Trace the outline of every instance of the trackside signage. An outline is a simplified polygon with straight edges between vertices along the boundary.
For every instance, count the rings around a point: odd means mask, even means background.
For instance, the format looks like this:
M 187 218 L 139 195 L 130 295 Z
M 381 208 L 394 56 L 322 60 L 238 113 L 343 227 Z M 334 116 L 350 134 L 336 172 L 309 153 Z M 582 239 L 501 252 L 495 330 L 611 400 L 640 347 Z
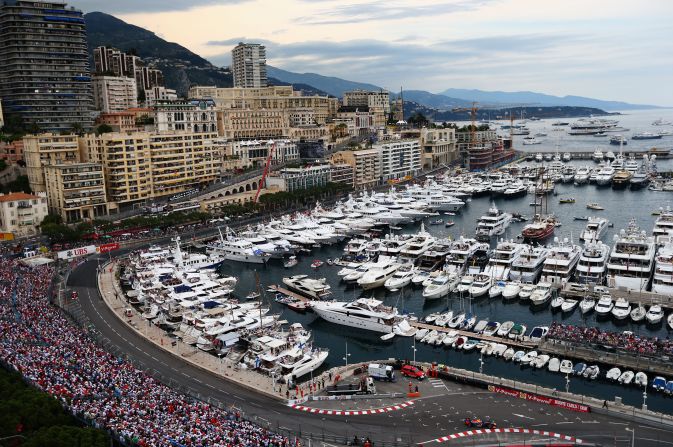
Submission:
M 67 260 L 96 253 L 96 245 L 88 245 L 90 246 L 79 247 L 67 250 L 59 251 L 56 256 L 60 259 L 65 259 Z
M 515 397 L 535 402 L 549 405 L 562 408 L 573 411 L 587 413 L 591 411 L 589 406 L 585 405 L 557 399 L 526 392 L 522 392 L 507 388 L 497 386 L 489 385 L 489 391 L 506 395 L 511 397 Z

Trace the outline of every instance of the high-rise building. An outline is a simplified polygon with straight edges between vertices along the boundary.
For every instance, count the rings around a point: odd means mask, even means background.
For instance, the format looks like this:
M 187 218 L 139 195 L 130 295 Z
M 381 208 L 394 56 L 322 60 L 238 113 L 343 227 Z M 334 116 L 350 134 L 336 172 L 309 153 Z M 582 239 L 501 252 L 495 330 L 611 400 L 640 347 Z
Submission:
M 103 113 L 110 113 L 121 112 L 131 108 L 138 107 L 136 83 L 134 78 L 118 76 L 93 75 L 94 108 Z
M 0 93 L 6 114 L 15 114 L 21 117 L 26 127 L 36 126 L 43 131 L 63 132 L 77 126 L 89 129 L 93 122 L 92 110 L 93 100 L 87 48 L 85 21 L 81 12 L 59 1 L 5 0 L 0 6 Z
M 24 156 L 30 188 L 34 192 L 43 192 L 47 191 L 44 171 L 45 167 L 53 165 L 59 165 L 80 162 L 80 153 L 77 135 L 47 134 L 42 134 L 38 135 L 28 135 L 23 138 Z
M 266 55 L 266 51 L 265 46 L 258 44 L 242 43 L 241 41 L 232 51 L 232 66 L 234 87 L 257 88 L 267 86 Z

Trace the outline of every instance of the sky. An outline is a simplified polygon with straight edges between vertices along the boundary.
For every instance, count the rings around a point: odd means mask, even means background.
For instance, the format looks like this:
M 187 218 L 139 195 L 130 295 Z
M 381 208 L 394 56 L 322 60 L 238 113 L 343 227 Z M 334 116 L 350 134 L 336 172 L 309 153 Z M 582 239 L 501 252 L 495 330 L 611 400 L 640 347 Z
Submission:
M 269 0 L 113 0 L 70 0 L 71 4 L 87 12 L 102 11 L 152 31 L 164 39 L 178 43 L 218 65 L 229 65 L 231 48 L 240 41 L 264 43 L 267 48 L 267 64 L 295 72 L 310 72 L 378 85 L 393 91 L 417 89 L 438 93 L 448 88 L 466 88 L 507 91 L 534 91 L 561 96 L 576 95 L 635 103 L 673 106 L 673 1 L 667 0 Z

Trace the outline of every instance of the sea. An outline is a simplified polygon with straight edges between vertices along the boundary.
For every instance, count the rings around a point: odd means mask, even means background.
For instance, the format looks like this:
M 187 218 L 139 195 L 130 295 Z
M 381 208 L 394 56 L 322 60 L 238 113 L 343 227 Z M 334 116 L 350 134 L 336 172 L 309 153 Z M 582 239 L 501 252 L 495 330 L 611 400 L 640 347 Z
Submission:
M 343 244 L 314 249 L 310 254 L 299 256 L 299 265 L 286 270 L 279 261 L 273 261 L 263 267 L 230 262 L 222 267 L 221 274 L 239 277 L 235 293 L 242 298 L 256 288 L 256 275 L 259 274 L 262 290 L 273 284 L 282 284 L 282 277 L 303 273 L 318 278 L 326 278 L 332 288 L 334 299 L 351 300 L 361 297 L 374 297 L 405 312 L 410 312 L 420 317 L 448 308 L 471 311 L 480 319 L 522 322 L 530 328 L 539 325 L 549 326 L 553 321 L 576 325 L 599 327 L 604 330 L 620 332 L 629 331 L 651 337 L 670 338 L 673 334 L 664 323 L 654 327 L 644 323 L 620 322 L 610 319 L 598 321 L 593 312 L 584 317 L 578 309 L 570 314 L 555 313 L 548 307 L 533 311 L 528 304 L 485 298 L 472 301 L 455 297 L 424 302 L 421 288 L 408 287 L 393 293 L 383 288 L 366 292 L 342 282 L 336 273 L 341 267 L 324 265 L 315 271 L 309 266 L 314 259 L 324 260 L 341 256 Z M 395 337 L 389 341 L 380 340 L 380 334 L 336 325 L 326 322 L 313 313 L 300 314 L 276 303 L 272 294 L 266 294 L 265 299 L 270 303 L 273 312 L 279 312 L 290 323 L 299 322 L 312 331 L 315 345 L 330 349 L 329 356 L 322 369 L 343 365 L 391 358 L 412 359 L 416 348 L 415 358 L 419 361 L 435 362 L 478 372 L 480 365 L 479 352 L 466 352 L 416 343 L 410 338 Z M 617 190 L 594 185 L 576 186 L 558 183 L 556 187 L 557 196 L 549 195 L 549 209 L 562 221 L 562 226 L 556 229 L 555 237 L 576 241 L 586 222 L 574 220 L 574 216 L 603 216 L 614 225 L 603 236 L 602 241 L 612 245 L 614 236 L 634 218 L 641 229 L 651 233 L 655 219 L 652 212 L 673 203 L 673 192 Z M 552 131 L 551 123 L 556 119 L 528 122 L 531 133 L 547 132 L 542 144 L 522 147 L 532 152 L 557 149 L 561 152 L 593 151 L 597 148 L 618 152 L 618 146 L 609 145 L 608 139 L 588 136 L 570 136 L 563 132 Z M 673 109 L 632 110 L 612 117 L 630 131 L 621 133 L 629 139 L 625 151 L 643 151 L 653 147 L 670 149 L 673 145 L 673 137 L 665 137 L 661 140 L 635 141 L 629 138 L 633 133 L 663 129 L 650 124 L 658 118 L 673 121 Z M 501 359 L 484 356 L 483 373 L 563 390 L 567 387 L 565 376 L 542 369 L 524 368 Z M 486 213 L 491 203 L 491 197 L 474 198 L 455 216 L 441 216 L 445 221 L 451 218 L 456 224 L 448 229 L 443 225 L 431 225 L 425 220 L 425 229 L 438 238 L 473 237 L 477 219 Z M 639 406 L 643 404 L 643 389 L 632 386 L 623 386 L 602 378 L 593 381 L 571 376 L 569 387 L 571 392 L 611 400 L 618 396 L 627 404 Z M 499 209 L 531 216 L 533 195 L 518 198 L 494 200 Z M 673 413 L 673 400 L 647 388 L 647 405 L 652 410 Z M 503 238 L 516 240 L 525 223 L 512 223 Z M 673 160 L 657 160 L 658 171 L 673 171 Z M 403 227 L 400 233 L 416 233 L 420 228 L 421 222 Z M 587 210 L 585 204 L 595 202 L 605 207 L 603 211 Z M 572 165 L 598 166 L 592 160 L 573 160 Z M 575 204 L 558 204 L 561 197 L 575 197 Z M 600 364 L 602 377 L 609 367 Z

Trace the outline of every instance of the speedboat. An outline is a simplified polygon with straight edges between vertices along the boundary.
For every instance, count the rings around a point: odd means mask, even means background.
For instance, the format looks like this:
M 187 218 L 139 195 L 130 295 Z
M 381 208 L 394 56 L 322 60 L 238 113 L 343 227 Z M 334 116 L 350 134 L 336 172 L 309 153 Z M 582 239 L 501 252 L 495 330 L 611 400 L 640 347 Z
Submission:
M 476 274 L 468 292 L 472 298 L 478 298 L 488 293 L 488 292 L 491 287 L 492 282 L 491 278 L 487 275 L 483 274 Z
M 519 295 L 521 288 L 521 283 L 517 281 L 510 281 L 512 282 L 507 282 L 502 292 L 502 296 L 504 300 L 516 299 Z
M 548 282 L 539 282 L 530 296 L 530 300 L 532 305 L 536 306 L 542 305 L 548 302 L 551 298 L 551 294 L 552 284 Z
M 619 320 L 622 320 L 630 316 L 631 310 L 631 306 L 629 302 L 623 298 L 619 298 L 616 302 L 611 312 L 614 317 Z
M 656 391 L 664 391 L 666 386 L 666 379 L 660 376 L 657 376 L 653 379 L 651 387 Z
M 510 330 L 508 334 L 508 338 L 512 339 L 516 339 L 522 337 L 525 333 L 527 329 L 527 328 L 524 324 L 516 323 Z
M 461 279 L 459 283 L 456 288 L 456 293 L 462 294 L 465 293 L 469 292 L 470 289 L 475 278 L 471 275 L 464 275 Z
M 600 368 L 596 365 L 593 365 L 586 368 L 582 375 L 585 379 L 586 378 L 593 380 L 597 378 L 600 372 Z
M 391 290 L 400 289 L 409 285 L 416 272 L 412 269 L 403 269 L 401 268 L 395 272 L 392 277 L 389 278 L 385 281 L 384 286 L 386 289 Z
M 585 363 L 581 362 L 576 364 L 575 364 L 573 368 L 573 374 L 578 375 L 583 375 L 587 368 L 587 366 Z
M 493 284 L 489 290 L 489 298 L 494 298 L 502 295 L 502 293 L 506 287 L 506 283 L 503 281 L 498 281 Z
M 512 358 L 513 361 L 517 363 L 521 363 L 522 359 L 526 353 L 525 351 L 519 350 L 521 351 L 516 351 Z
M 521 357 L 520 362 L 522 364 L 529 364 L 538 356 L 538 352 L 533 350 L 533 351 L 528 352 L 524 355 Z
M 533 342 L 538 342 L 542 340 L 547 334 L 550 328 L 542 326 L 537 326 L 532 329 L 532 330 L 529 336 L 530 340 Z
M 603 316 L 610 314 L 613 310 L 614 306 L 612 299 L 610 295 L 603 295 L 596 304 L 594 308 L 597 314 Z
M 466 314 L 464 313 L 460 313 L 456 315 L 448 322 L 448 327 L 453 329 L 457 328 L 464 322 L 466 318 Z
M 514 356 L 515 352 L 513 348 L 509 348 L 505 350 L 502 356 L 503 358 L 504 359 L 508 361 L 511 360 Z
M 628 385 L 632 382 L 635 375 L 633 371 L 624 371 L 620 376 L 617 381 L 621 384 Z
M 472 330 L 473 332 L 478 333 L 482 333 L 483 331 L 486 327 L 488 323 L 488 320 L 482 320 L 478 321 Z
M 561 311 L 564 313 L 572 312 L 577 306 L 580 302 L 578 300 L 570 299 L 564 299 L 564 301 L 561 306 Z
M 644 306 L 643 307 L 642 304 L 632 309 L 630 314 L 631 320 L 636 323 L 644 320 L 646 316 L 647 312 Z
M 553 372 L 559 372 L 560 368 L 560 361 L 558 358 L 554 357 L 549 360 L 548 367 L 548 371 Z
M 535 285 L 533 284 L 523 284 L 518 295 L 519 295 L 519 299 L 523 301 L 529 300 L 532 294 L 535 289 Z
M 563 374 L 569 374 L 573 372 L 573 362 L 570 360 L 565 359 L 561 361 L 559 369 L 559 372 Z
M 648 382 L 648 378 L 645 372 L 637 372 L 635 376 L 635 380 L 634 381 L 635 385 L 644 387 L 647 386 Z
M 506 321 L 500 325 L 500 327 L 497 332 L 497 335 L 501 337 L 506 337 L 509 333 L 513 327 L 515 323 L 512 321 Z
M 453 285 L 454 285 L 456 280 L 452 281 L 452 278 L 445 274 L 441 274 L 430 281 L 430 284 L 425 287 L 423 291 L 422 296 L 427 299 L 437 299 L 445 296 L 449 294 Z
M 450 310 L 446 312 L 441 314 L 436 318 L 435 322 L 435 326 L 446 327 L 453 317 L 454 315 L 453 311 Z
M 500 327 L 500 323 L 496 321 L 490 321 L 487 325 L 485 329 L 482 331 L 483 335 L 492 336 L 494 336 L 497 332 Z
M 532 359 L 531 364 L 534 368 L 539 369 L 543 368 L 546 365 L 550 358 L 550 356 L 545 354 L 544 354 L 537 356 L 533 361 Z
M 564 299 L 564 298 L 559 295 L 551 300 L 551 306 L 552 310 L 559 310 L 562 306 L 565 300 Z
M 620 369 L 616 367 L 614 367 L 607 371 L 606 376 L 607 379 L 615 381 L 619 379 L 620 378 L 622 373 Z
M 663 310 L 661 306 L 657 304 L 658 305 L 652 305 L 648 310 L 645 316 L 648 323 L 653 324 L 659 324 L 662 320 L 664 316 Z

